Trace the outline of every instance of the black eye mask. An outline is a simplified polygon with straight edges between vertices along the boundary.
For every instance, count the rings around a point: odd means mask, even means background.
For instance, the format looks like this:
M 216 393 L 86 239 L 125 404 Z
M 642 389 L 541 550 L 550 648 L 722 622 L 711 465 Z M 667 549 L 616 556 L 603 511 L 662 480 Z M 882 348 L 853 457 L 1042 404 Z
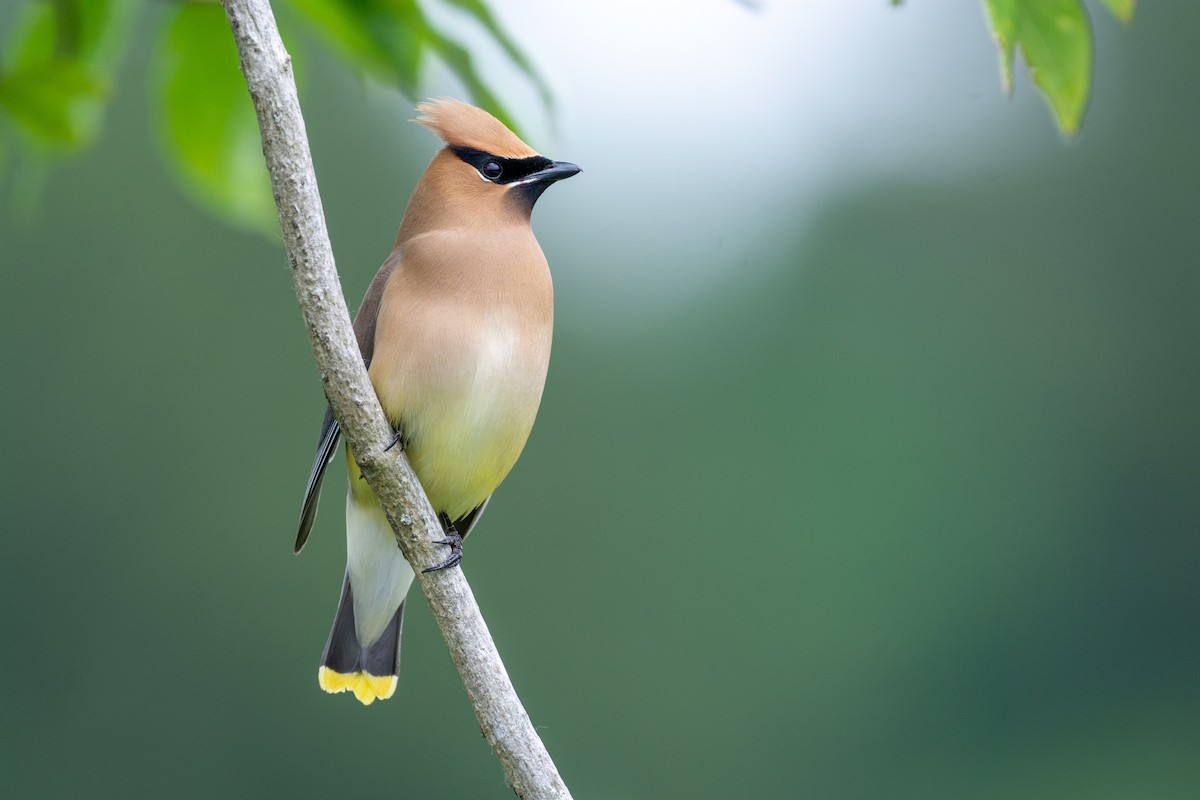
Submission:
M 555 162 L 541 156 L 532 156 L 524 158 L 508 158 L 495 156 L 472 148 L 454 146 L 450 148 L 458 158 L 474 167 L 484 179 L 500 185 L 518 182 L 537 172 L 553 167 Z

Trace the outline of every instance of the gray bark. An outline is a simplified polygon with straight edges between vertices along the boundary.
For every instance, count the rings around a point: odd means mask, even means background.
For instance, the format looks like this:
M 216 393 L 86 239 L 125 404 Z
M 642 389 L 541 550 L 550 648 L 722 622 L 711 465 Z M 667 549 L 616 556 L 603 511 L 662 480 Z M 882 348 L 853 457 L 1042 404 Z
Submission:
M 418 582 L 445 639 L 486 738 L 494 751 L 518 797 L 530 799 L 571 797 L 516 694 L 463 573 L 458 566 L 425 575 L 420 569 L 440 562 L 447 549 L 432 542 L 444 537 L 440 525 L 403 453 L 386 449 L 394 437 L 363 365 L 335 266 L 291 67 L 268 0 L 223 0 L 258 118 L 266 160 L 297 297 L 328 400 L 355 457 L 393 527 L 403 553 L 417 573 Z

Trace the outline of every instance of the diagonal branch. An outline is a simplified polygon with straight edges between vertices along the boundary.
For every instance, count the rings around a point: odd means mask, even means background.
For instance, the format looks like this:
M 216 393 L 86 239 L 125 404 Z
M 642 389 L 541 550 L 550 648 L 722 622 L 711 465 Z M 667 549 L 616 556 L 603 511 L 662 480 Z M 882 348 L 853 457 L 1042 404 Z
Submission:
M 441 553 L 432 542 L 443 537 L 441 527 L 404 455 L 387 449 L 393 434 L 369 381 L 352 329 L 331 249 L 292 72 L 290 57 L 282 44 L 268 0 L 223 0 L 259 121 L 265 156 L 297 296 L 328 400 L 357 461 L 395 531 L 400 548 L 417 574 L 417 579 L 445 639 L 486 738 L 496 754 L 516 794 L 525 800 L 571 797 L 516 694 L 461 569 L 454 567 L 425 575 L 420 568 L 437 563 Z

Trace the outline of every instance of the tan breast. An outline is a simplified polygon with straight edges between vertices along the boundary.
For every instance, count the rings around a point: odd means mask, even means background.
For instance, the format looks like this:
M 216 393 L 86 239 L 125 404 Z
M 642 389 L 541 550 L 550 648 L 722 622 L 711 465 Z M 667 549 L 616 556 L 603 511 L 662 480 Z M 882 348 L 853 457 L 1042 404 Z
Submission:
M 482 503 L 508 474 L 528 438 L 539 405 L 549 360 L 552 328 L 552 287 L 547 263 L 528 226 L 513 225 L 479 236 L 463 230 L 426 233 L 404 243 L 399 263 L 385 287 L 375 331 L 373 356 L 369 373 L 387 415 L 408 437 L 408 456 L 435 509 L 455 520 Z

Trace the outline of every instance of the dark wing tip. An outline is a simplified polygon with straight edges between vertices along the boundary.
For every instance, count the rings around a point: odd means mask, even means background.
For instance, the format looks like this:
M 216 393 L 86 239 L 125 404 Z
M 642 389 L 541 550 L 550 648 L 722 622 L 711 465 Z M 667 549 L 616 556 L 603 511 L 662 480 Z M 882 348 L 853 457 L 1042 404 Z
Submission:
M 319 502 L 321 486 L 326 468 L 332 459 L 340 436 L 340 425 L 333 416 L 331 409 L 327 408 L 323 420 L 319 442 L 307 485 L 293 553 L 299 554 L 307 542 L 314 523 Z
M 299 523 L 298 531 L 294 546 L 294 554 L 299 554 L 305 546 L 311 532 L 312 526 L 315 521 L 317 502 L 310 503 L 306 503 Z

